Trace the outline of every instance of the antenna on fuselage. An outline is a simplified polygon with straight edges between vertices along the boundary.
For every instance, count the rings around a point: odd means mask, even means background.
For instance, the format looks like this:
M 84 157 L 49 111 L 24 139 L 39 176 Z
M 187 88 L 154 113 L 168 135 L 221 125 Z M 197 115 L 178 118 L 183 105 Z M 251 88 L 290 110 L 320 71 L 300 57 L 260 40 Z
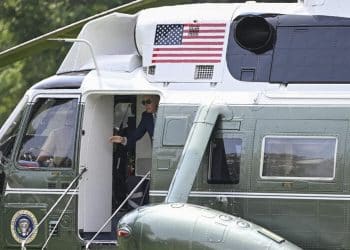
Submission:
M 92 44 L 87 40 L 85 39 L 81 39 L 63 38 L 52 38 L 47 40 L 56 41 L 61 41 L 65 42 L 72 43 L 78 42 L 86 44 L 89 48 L 93 62 L 95 66 L 95 69 L 97 73 L 97 76 L 100 77 L 100 71 L 97 62 L 95 54 L 93 48 Z

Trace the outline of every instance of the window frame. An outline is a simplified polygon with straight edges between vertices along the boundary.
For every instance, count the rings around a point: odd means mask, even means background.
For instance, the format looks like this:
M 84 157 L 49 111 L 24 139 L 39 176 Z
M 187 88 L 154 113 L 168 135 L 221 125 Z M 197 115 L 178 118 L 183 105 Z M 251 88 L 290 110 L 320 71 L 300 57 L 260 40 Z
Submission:
M 34 96 L 28 103 L 27 108 L 26 115 L 24 119 L 20 133 L 16 140 L 16 149 L 13 155 L 13 161 L 16 169 L 23 171 L 23 170 L 28 171 L 54 171 L 52 170 L 61 171 L 71 171 L 75 169 L 76 161 L 77 145 L 77 141 L 79 138 L 78 131 L 80 124 L 80 115 L 81 95 L 74 93 L 62 93 L 56 94 L 45 93 L 39 94 Z M 20 166 L 18 162 L 20 152 L 23 140 L 23 138 L 25 135 L 27 127 L 31 121 L 33 109 L 35 105 L 39 99 L 76 99 L 77 101 L 76 122 L 74 130 L 75 132 L 75 136 L 74 140 L 75 140 L 73 147 L 74 152 L 73 153 L 72 166 L 67 168 L 61 167 L 28 167 Z
M 336 166 L 337 162 L 338 144 L 338 137 L 334 136 L 312 136 L 302 135 L 298 136 L 280 135 L 265 135 L 262 140 L 261 147 L 260 163 L 259 170 L 259 177 L 263 180 L 296 180 L 305 181 L 309 180 L 316 181 L 334 181 L 336 178 Z M 284 139 L 282 138 L 291 139 L 335 139 L 335 145 L 333 153 L 333 157 L 334 161 L 333 166 L 333 172 L 332 177 L 297 177 L 285 176 L 287 177 L 279 176 L 263 176 L 264 159 L 265 147 L 265 139 L 268 138 L 273 138 Z

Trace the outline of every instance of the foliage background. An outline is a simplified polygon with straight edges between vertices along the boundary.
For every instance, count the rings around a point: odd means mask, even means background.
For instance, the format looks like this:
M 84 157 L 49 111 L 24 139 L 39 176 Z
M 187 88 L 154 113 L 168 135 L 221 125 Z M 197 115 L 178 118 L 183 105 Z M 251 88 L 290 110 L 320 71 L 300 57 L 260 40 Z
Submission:
M 38 0 L 0 0 L 0 51 L 2 51 L 56 29 L 98 13 L 131 1 L 132 0 L 52 0 L 48 1 Z M 46 50 L 0 69 L 0 126 L 1 126 L 26 90 L 32 85 L 44 78 L 54 74 L 62 61 L 70 46 L 62 44 L 61 46 L 54 49 Z M 294 2 L 297 0 L 266 0 L 264 2 Z M 244 0 L 237 0 L 235 1 L 208 1 L 211 2 L 244 2 Z M 205 1 L 192 1 L 195 2 L 207 2 Z

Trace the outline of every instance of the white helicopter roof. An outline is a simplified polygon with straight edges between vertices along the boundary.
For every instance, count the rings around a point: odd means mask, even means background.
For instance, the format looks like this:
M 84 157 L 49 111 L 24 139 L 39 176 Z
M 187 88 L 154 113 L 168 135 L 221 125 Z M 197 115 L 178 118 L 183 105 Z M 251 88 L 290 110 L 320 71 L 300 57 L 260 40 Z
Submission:
M 76 41 L 64 60 L 57 73 L 88 70 L 95 69 L 130 72 L 139 67 L 144 67 L 151 73 L 146 75 L 150 82 L 197 81 L 193 75 L 196 70 L 196 65 L 209 64 L 214 65 L 213 76 L 211 82 L 222 82 L 222 72 L 226 66 L 225 57 L 229 32 L 230 24 L 235 17 L 245 14 L 262 14 L 267 13 L 309 15 L 349 16 L 348 10 L 350 6 L 350 1 L 304 0 L 297 3 L 258 3 L 251 1 L 245 3 L 223 4 L 196 4 L 160 7 L 143 10 L 134 15 L 115 13 L 91 21 L 84 26 Z M 212 37 L 209 41 L 220 45 L 221 50 L 212 52 L 208 50 L 207 54 L 216 54 L 216 58 L 212 55 L 205 60 L 201 57 L 205 53 L 197 53 L 198 57 L 191 64 L 184 58 L 179 58 L 178 63 L 173 63 L 169 73 L 169 63 L 158 63 L 159 61 L 167 62 L 154 57 L 163 55 L 154 53 L 154 49 L 163 42 L 176 43 L 176 40 L 172 41 L 156 40 L 159 35 L 169 29 L 170 25 L 178 25 L 180 31 L 188 27 L 190 31 L 199 27 L 211 27 L 211 29 L 219 29 L 224 31 Z M 153 74 L 155 62 L 157 63 L 157 74 Z M 197 45 L 192 46 L 199 49 L 201 40 L 197 40 Z M 211 45 L 208 49 L 215 49 L 215 45 Z M 194 44 L 193 40 L 188 40 Z
M 219 70 L 224 67 L 224 57 L 229 28 L 233 17 L 243 13 L 253 12 L 262 13 L 269 12 L 284 13 L 292 13 L 301 4 L 293 3 L 286 4 L 264 3 L 254 3 L 249 2 L 242 4 L 196 4 L 173 6 L 168 6 L 143 10 L 134 15 L 130 15 L 118 13 L 114 13 L 92 21 L 86 24 L 77 39 L 81 41 L 75 42 L 59 69 L 58 74 L 66 72 L 89 70 L 96 68 L 94 64 L 91 51 L 87 43 L 89 43 L 97 62 L 97 68 L 106 69 L 116 71 L 125 71 L 129 72 L 140 66 L 147 67 L 152 65 L 152 51 L 157 33 L 157 25 L 185 25 L 189 24 L 196 25 L 209 25 L 210 28 L 225 29 L 220 38 L 211 40 L 214 42 L 221 42 L 223 50 L 219 52 L 221 56 L 220 62 L 215 65 Z M 149 75 L 149 81 L 170 81 L 174 80 L 179 81 L 188 80 L 185 76 L 182 80 L 178 73 L 172 77 L 168 73 L 161 70 L 167 76 L 159 75 L 156 78 Z M 211 81 L 219 81 L 222 77 L 218 74 Z M 184 68 L 174 64 L 174 66 L 179 68 L 178 71 L 183 72 Z M 160 65 L 161 68 L 165 65 Z

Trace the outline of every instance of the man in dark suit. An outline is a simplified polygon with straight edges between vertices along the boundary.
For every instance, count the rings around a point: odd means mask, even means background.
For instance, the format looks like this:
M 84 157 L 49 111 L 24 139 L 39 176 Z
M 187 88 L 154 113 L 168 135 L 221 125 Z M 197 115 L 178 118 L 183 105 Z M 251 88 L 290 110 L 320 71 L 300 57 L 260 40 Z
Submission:
M 138 126 L 134 132 L 130 135 L 126 137 L 118 136 L 118 135 L 110 137 L 109 140 L 112 143 L 120 143 L 124 145 L 127 145 L 129 149 L 130 148 L 134 146 L 137 140 L 138 140 L 143 137 L 146 132 L 148 133 L 151 139 L 153 139 L 154 126 L 155 116 L 157 111 L 159 100 L 159 96 L 155 95 L 148 95 L 143 97 L 142 103 L 145 107 L 145 111 L 142 113 L 142 117 L 140 122 Z
M 159 96 L 155 95 L 149 95 L 143 96 L 142 103 L 146 109 L 142 114 L 141 121 L 135 130 L 125 136 L 116 135 L 109 138 L 110 143 L 118 143 L 127 146 L 127 150 L 131 152 L 135 147 L 136 141 L 142 138 L 147 131 L 152 141 L 153 137 L 155 117 L 157 110 L 159 102 Z M 149 181 L 145 181 L 137 190 L 136 193 L 133 194 L 128 201 L 129 208 L 135 208 L 140 205 L 146 204 L 148 203 L 148 199 Z M 125 186 L 121 185 L 117 191 L 122 193 L 121 197 L 125 198 L 126 194 L 131 192 L 131 191 L 137 184 L 142 177 L 133 175 L 132 173 L 135 166 L 131 165 L 128 165 L 130 176 L 125 178 Z M 120 183 L 124 182 L 119 180 L 119 184 Z M 122 166 L 119 171 L 123 169 Z M 118 178 L 120 176 L 117 174 Z M 123 188 L 125 189 L 123 192 Z

